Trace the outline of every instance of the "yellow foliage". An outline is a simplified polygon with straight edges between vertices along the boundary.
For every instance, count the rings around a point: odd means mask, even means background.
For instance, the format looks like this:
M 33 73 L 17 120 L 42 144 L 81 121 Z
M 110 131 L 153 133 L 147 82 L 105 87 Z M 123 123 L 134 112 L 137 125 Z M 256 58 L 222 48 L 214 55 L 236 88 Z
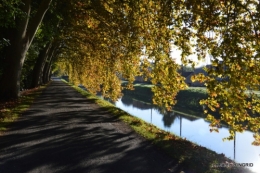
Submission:
M 231 139 L 235 132 L 247 129 L 257 132 L 260 126 L 259 116 L 260 110 L 259 98 L 251 92 L 252 89 L 258 90 L 260 85 L 259 34 L 260 9 L 257 0 L 247 1 L 246 5 L 243 1 L 213 1 L 201 0 L 199 5 L 197 1 L 162 0 L 138 0 L 122 1 L 110 0 L 104 1 L 98 0 L 93 2 L 92 10 L 79 11 L 81 18 L 71 22 L 72 28 L 64 34 L 64 44 L 70 49 L 64 49 L 59 64 L 61 69 L 67 72 L 73 82 L 82 84 L 91 92 L 101 91 L 105 97 L 115 100 L 121 96 L 121 78 L 129 81 L 127 88 L 132 89 L 135 76 L 142 76 L 153 83 L 154 103 L 169 109 L 176 103 L 175 97 L 178 91 L 187 87 L 183 77 L 177 72 L 179 67 L 171 57 L 170 49 L 173 45 L 180 50 L 183 64 L 195 64 L 187 57 L 193 54 L 197 55 L 198 59 L 205 60 L 207 52 L 211 55 L 212 66 L 205 69 L 208 75 L 200 74 L 192 77 L 192 81 L 206 82 L 208 98 L 199 102 L 208 108 L 221 114 L 221 118 L 217 120 L 212 116 L 207 116 L 213 127 L 217 127 L 218 122 L 224 121 L 231 127 L 230 136 L 226 139 Z M 254 137 L 259 140 L 259 135 Z

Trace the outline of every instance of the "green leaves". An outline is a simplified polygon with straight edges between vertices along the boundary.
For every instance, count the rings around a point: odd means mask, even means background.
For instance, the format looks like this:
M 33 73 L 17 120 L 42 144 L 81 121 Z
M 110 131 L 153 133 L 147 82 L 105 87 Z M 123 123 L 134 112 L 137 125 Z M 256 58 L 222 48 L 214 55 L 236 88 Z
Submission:
M 19 6 L 22 5 L 22 1 L 20 0 L 2 0 L 0 4 L 0 27 L 7 28 L 11 27 L 11 28 L 15 27 L 15 22 L 14 18 L 15 18 L 22 15 L 22 12 Z

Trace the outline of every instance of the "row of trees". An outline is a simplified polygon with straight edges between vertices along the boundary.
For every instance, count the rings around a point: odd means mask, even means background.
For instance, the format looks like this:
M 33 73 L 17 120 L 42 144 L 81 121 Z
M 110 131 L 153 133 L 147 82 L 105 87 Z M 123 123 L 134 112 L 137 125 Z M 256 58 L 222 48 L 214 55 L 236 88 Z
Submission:
M 257 115 L 260 111 L 259 98 L 250 90 L 258 90 L 260 78 L 259 55 L 260 5 L 257 0 L 222 0 L 218 1 L 210 0 L 81 0 L 68 0 L 61 1 L 55 0 L 1 0 L 0 9 L 0 99 L 18 98 L 21 84 L 27 87 L 35 87 L 47 82 L 54 66 L 69 74 L 70 80 L 76 84 L 82 84 L 92 92 L 101 91 L 105 97 L 109 97 L 114 100 L 120 97 L 122 88 L 120 78 L 122 77 L 130 81 L 125 88 L 132 89 L 135 76 L 141 75 L 150 79 L 154 85 L 153 89 L 154 95 L 153 102 L 169 109 L 176 103 L 175 97 L 179 91 L 187 87 L 182 76 L 178 72 L 179 66 L 171 56 L 171 49 L 174 47 L 182 51 L 181 57 L 184 65 L 191 64 L 194 68 L 195 62 L 189 59 L 189 55 L 196 54 L 199 59 L 205 59 L 207 54 L 212 54 L 212 65 L 217 68 L 205 69 L 209 76 L 198 75 L 193 79 L 206 82 L 209 98 L 200 102 L 208 107 L 209 111 L 205 111 L 211 123 L 212 130 L 216 130 L 222 120 L 229 124 L 231 136 L 226 139 L 233 139 L 234 132 L 249 129 L 255 132 L 255 145 L 260 145 L 260 138 L 258 133 L 260 126 L 260 119 Z M 218 111 L 221 115 L 221 119 L 216 119 L 209 112 Z M 221 78 L 226 80 L 215 80 Z

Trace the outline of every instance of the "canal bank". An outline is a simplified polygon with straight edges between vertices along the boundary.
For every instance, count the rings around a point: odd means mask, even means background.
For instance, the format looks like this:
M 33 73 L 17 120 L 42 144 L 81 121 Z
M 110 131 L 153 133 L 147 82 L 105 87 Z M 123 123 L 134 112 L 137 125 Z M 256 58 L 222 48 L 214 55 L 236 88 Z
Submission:
M 179 136 L 216 152 L 219 154 L 223 153 L 227 157 L 239 163 L 243 163 L 248 162 L 257 165 L 250 169 L 260 173 L 260 147 L 251 144 L 254 140 L 252 131 L 245 131 L 242 133 L 235 133 L 235 139 L 231 141 L 223 141 L 222 139 L 229 136 L 229 129 L 227 125 L 223 124 L 219 129 L 219 133 L 214 132 L 210 133 L 209 122 L 205 120 L 202 107 L 198 101 L 207 97 L 205 88 L 199 88 L 192 87 L 179 93 L 176 98 L 178 102 L 174 107 L 172 112 L 168 112 L 152 104 L 152 98 L 151 85 L 143 84 L 135 84 L 135 90 L 130 91 L 126 90 L 124 92 L 124 96 L 114 104 L 116 106 L 132 115 L 133 115 L 155 125 L 161 129 L 175 134 Z
M 100 105 L 105 109 L 109 111 L 123 121 L 129 125 L 138 133 L 169 155 L 181 165 L 188 170 L 191 170 L 197 172 L 242 172 L 240 173 L 251 172 L 250 170 L 239 167 L 223 167 L 218 166 L 225 163 L 230 165 L 230 163 L 236 164 L 232 159 L 228 158 L 223 154 L 219 154 L 204 147 L 191 142 L 186 139 L 162 130 L 153 125 L 131 115 L 109 103 L 96 97 L 91 95 L 85 91 L 77 87 L 73 87 L 78 91 Z
M 163 130 L 177 135 L 190 141 L 214 151 L 219 154 L 223 153 L 227 157 L 234 160 L 238 163 L 243 163 L 247 162 L 252 163 L 256 166 L 252 169 L 256 171 L 260 170 L 259 166 L 260 160 L 260 148 L 257 146 L 250 145 L 253 140 L 253 135 L 251 131 L 246 131 L 243 133 L 236 133 L 235 140 L 229 141 L 222 141 L 223 138 L 229 135 L 228 127 L 223 126 L 219 129 L 219 133 L 211 132 L 209 126 L 210 123 L 201 118 L 197 116 L 186 113 L 183 113 L 179 111 L 167 112 L 163 112 L 159 109 L 150 104 L 143 102 L 137 100 L 132 98 L 132 105 L 129 97 L 127 100 L 129 101 L 125 102 L 125 96 L 115 103 L 115 106 L 127 112 L 132 115 L 142 119 L 148 123 L 150 123 Z

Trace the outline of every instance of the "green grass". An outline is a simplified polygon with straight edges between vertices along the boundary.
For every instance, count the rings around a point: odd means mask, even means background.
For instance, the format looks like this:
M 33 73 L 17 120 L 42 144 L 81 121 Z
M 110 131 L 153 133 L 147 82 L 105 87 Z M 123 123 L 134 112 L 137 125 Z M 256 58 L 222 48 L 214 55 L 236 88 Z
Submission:
M 70 84 L 73 88 L 93 102 L 99 105 L 106 110 L 128 125 L 135 131 L 149 141 L 154 145 L 167 154 L 178 164 L 180 168 L 184 168 L 187 170 L 204 173 L 227 173 L 231 172 L 236 173 L 245 172 L 245 170 L 239 170 L 235 167 L 225 168 L 227 167 L 221 167 L 215 168 L 211 166 L 214 164 L 219 163 L 232 162 L 231 160 L 225 157 L 221 154 L 217 154 L 217 153 L 204 147 L 202 147 L 185 139 L 181 138 L 176 135 L 164 131 L 151 124 L 147 123 L 139 118 L 135 117 L 120 109 L 115 107 L 114 105 L 91 94 L 86 91 L 79 88 Z
M 26 111 L 34 101 L 41 93 L 44 88 L 46 88 L 47 85 L 45 85 L 43 86 L 29 90 L 22 92 L 21 96 L 17 99 L 11 100 L 7 102 L 0 102 L 0 132 L 5 130 L 7 129 L 9 124 L 16 120 L 22 112 Z

